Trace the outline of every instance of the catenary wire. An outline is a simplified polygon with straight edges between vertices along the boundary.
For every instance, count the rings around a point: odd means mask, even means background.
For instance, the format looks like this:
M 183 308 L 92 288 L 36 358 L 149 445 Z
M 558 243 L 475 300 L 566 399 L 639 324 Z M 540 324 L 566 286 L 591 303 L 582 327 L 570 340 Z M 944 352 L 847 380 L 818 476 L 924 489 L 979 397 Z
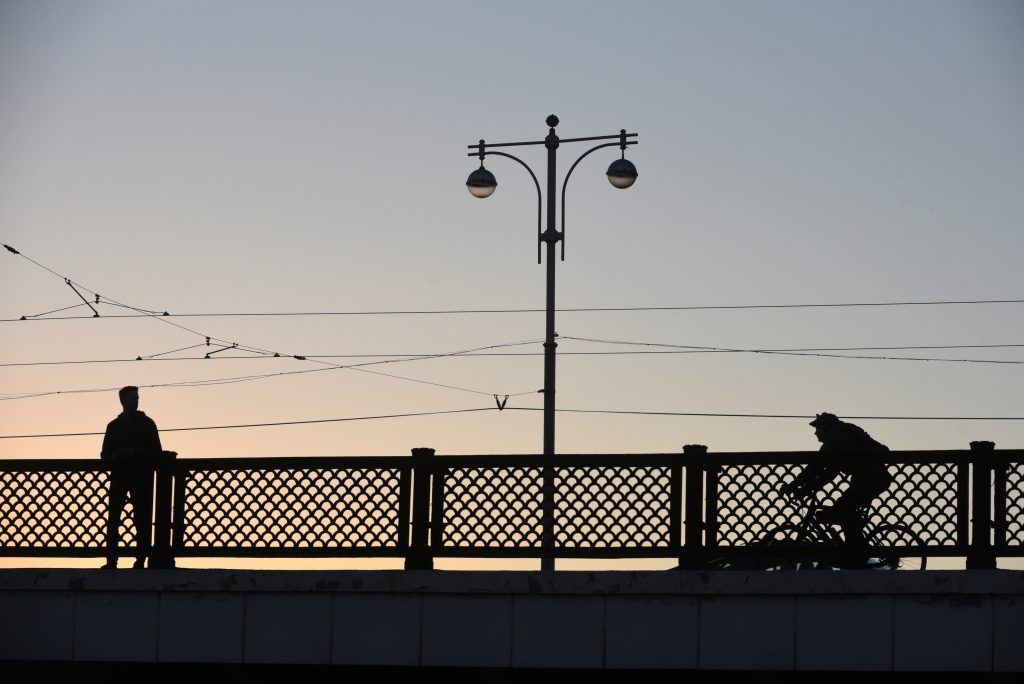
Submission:
M 763 354 L 792 356 L 870 360 L 959 363 L 992 364 L 1024 365 L 1024 360 L 964 359 L 929 357 L 884 356 L 857 354 L 844 354 L 804 351 L 761 349 L 748 349 L 646 342 L 628 341 L 571 336 L 560 336 L 560 339 L 615 345 L 664 347 L 707 352 Z
M 557 356 L 675 355 L 696 354 L 771 352 L 858 351 L 879 350 L 904 350 L 985 349 L 1022 348 L 1024 344 L 1005 344 L 881 346 L 782 348 L 769 348 L 753 350 L 749 352 L 725 349 L 697 348 L 662 350 L 594 351 L 559 351 Z M 207 361 L 272 359 L 276 357 L 260 356 L 244 356 L 190 357 L 158 358 L 151 357 L 138 358 L 46 361 L 0 363 L 0 367 L 12 367 L 85 364 L 135 363 L 141 361 Z M 424 354 L 309 354 L 306 358 L 387 358 L 399 360 L 398 357 L 412 357 L 411 360 L 437 358 L 450 355 Z M 522 357 L 543 356 L 544 352 L 515 352 L 497 353 L 476 352 L 452 355 L 456 358 L 483 357 Z M 566 337 L 560 339 L 576 339 Z
M 1022 303 L 1024 299 L 991 299 L 987 300 L 953 300 L 886 302 L 820 303 L 742 305 L 713 305 L 658 307 L 597 307 L 560 309 L 564 312 L 577 311 L 640 311 L 665 310 L 750 309 L 845 307 L 948 305 L 1011 303 Z M 124 304 L 97 292 L 56 272 L 4 243 L 5 248 L 11 253 L 22 257 L 50 273 L 95 295 L 98 303 L 102 300 L 109 304 L 134 311 L 141 317 L 151 317 L 206 339 L 208 345 L 212 339 L 230 347 L 276 357 L 282 354 L 273 351 L 226 341 L 222 338 L 210 336 L 167 320 L 170 315 L 166 310 L 162 313 Z M 237 315 L 340 315 L 406 313 L 484 313 L 539 312 L 543 309 L 492 309 L 488 310 L 452 310 L 377 312 L 301 312 L 266 314 L 215 314 L 220 316 Z M 785 350 L 738 349 L 645 343 L 635 343 L 562 336 L 566 339 L 614 344 L 634 344 L 650 346 L 675 347 L 706 351 L 787 354 L 804 354 L 804 351 Z M 884 360 L 957 362 L 968 363 L 997 363 L 1018 364 L 1024 362 L 1016 361 L 961 359 L 940 359 L 909 357 L 845 356 L 829 354 L 813 354 L 817 356 L 835 356 L 841 358 L 877 359 Z M 210 316 L 214 314 L 184 314 L 188 316 Z
M 1024 299 L 1005 298 L 1001 299 L 915 301 L 763 304 L 719 305 L 637 306 L 609 307 L 566 307 L 555 309 L 560 313 L 682 311 L 782 309 L 880 307 L 970 305 L 1016 304 L 1024 303 Z M 326 311 L 243 312 L 226 312 L 163 314 L 145 313 L 104 316 L 104 318 L 140 318 L 156 315 L 165 318 L 272 317 L 359 316 L 426 315 L 518 314 L 531 313 L 543 313 L 546 309 L 532 308 L 504 308 L 500 309 L 440 309 L 406 310 Z M 39 318 L 27 317 L 23 320 L 50 321 L 90 319 L 94 316 L 65 316 L 63 317 Z M 22 318 L 12 319 L 0 319 L 0 323 L 22 322 Z
M 11 253 L 25 259 L 46 271 L 60 278 L 70 285 L 74 285 L 97 297 L 97 304 L 101 298 L 108 303 L 133 310 L 143 317 L 155 318 L 164 323 L 209 340 L 213 340 L 227 344 L 233 344 L 220 338 L 208 335 L 166 319 L 162 314 L 157 314 L 152 311 L 130 306 L 108 297 L 101 295 L 96 291 L 48 267 L 7 244 L 3 244 L 4 248 Z
M 340 368 L 346 367 L 300 355 L 290 354 L 285 354 L 248 345 L 243 345 L 197 331 L 169 320 L 165 316 L 154 311 L 128 305 L 100 294 L 94 290 L 54 271 L 17 250 L 7 244 L 3 244 L 5 249 L 16 256 L 20 256 L 50 273 L 61 278 L 70 285 L 75 285 L 95 296 L 98 304 L 101 299 L 111 304 L 132 310 L 147 317 L 152 318 L 198 336 L 205 339 L 207 345 L 214 341 L 224 344 L 228 348 L 243 350 L 274 357 L 287 356 L 301 360 L 307 360 Z M 495 392 L 488 392 L 439 383 L 424 381 L 386 373 L 363 370 L 365 372 L 395 379 L 487 396 L 495 396 Z M 527 394 L 523 392 L 516 395 Z
M 456 414 L 499 410 L 493 407 L 462 409 L 366 416 L 288 421 L 281 421 L 261 423 L 223 425 L 174 428 L 161 428 L 160 433 L 173 432 L 268 427 L 362 421 L 369 420 L 378 420 L 411 417 Z M 68 437 L 97 436 L 103 436 L 105 432 L 85 432 L 81 433 L 64 433 L 21 435 L 0 435 L 0 439 L 22 439 Z
M 136 358 L 139 360 L 151 360 L 171 354 L 183 351 L 194 349 L 206 345 L 200 344 L 196 344 L 167 351 L 149 355 L 142 355 Z
M 78 308 L 89 305 L 83 302 L 65 307 L 24 317 L 24 320 L 32 320 L 37 318 L 46 316 L 50 314 Z M 87 318 L 83 316 L 78 316 L 74 317 L 65 317 L 67 318 L 76 319 Z M 51 321 L 55 319 L 47 319 Z
M 240 424 L 173 428 L 160 429 L 161 432 L 178 432 L 225 429 L 235 429 L 345 422 L 424 416 L 459 414 L 478 412 L 501 411 L 495 407 L 476 408 L 369 416 Z M 555 409 L 561 413 L 654 416 L 750 418 L 785 419 L 814 419 L 813 415 L 698 412 L 606 410 L 596 409 L 563 409 Z M 848 419 L 853 420 L 945 421 L 1024 421 L 1024 416 L 1013 417 L 969 416 L 843 416 Z M 101 436 L 104 432 L 84 432 L 19 435 L 0 435 L 0 439 L 20 439 Z M 543 411 L 543 408 L 525 407 L 506 407 L 507 411 Z
M 310 359 L 314 362 L 323 364 L 327 367 L 300 370 L 227 377 L 180 381 L 164 383 L 137 385 L 143 389 L 177 387 L 197 387 L 239 383 L 274 377 L 298 375 L 335 370 L 355 370 L 412 382 L 471 392 L 490 397 L 495 394 L 375 371 L 367 371 L 364 366 L 416 361 L 446 357 L 456 357 L 481 350 L 533 344 L 538 340 L 531 340 L 480 347 L 468 350 L 428 355 L 421 355 L 365 362 L 360 364 L 337 365 Z M 48 396 L 106 392 L 117 390 L 117 386 L 107 388 L 91 388 L 71 390 L 57 390 L 37 392 L 26 392 L 0 395 L 0 401 L 7 401 Z M 535 390 L 500 396 L 514 397 L 535 394 Z M 148 360 L 144 356 L 140 360 Z
M 788 419 L 814 419 L 816 415 L 736 413 L 700 412 L 610 410 L 596 409 L 574 409 L 560 408 L 556 412 L 588 414 L 658 416 L 701 417 L 756 418 Z M 1024 420 L 1024 416 L 880 416 L 874 415 L 856 416 L 844 414 L 842 418 L 852 420 L 888 420 L 911 421 L 1020 421 Z M 506 410 L 523 411 L 543 411 L 543 408 L 527 407 L 507 407 Z

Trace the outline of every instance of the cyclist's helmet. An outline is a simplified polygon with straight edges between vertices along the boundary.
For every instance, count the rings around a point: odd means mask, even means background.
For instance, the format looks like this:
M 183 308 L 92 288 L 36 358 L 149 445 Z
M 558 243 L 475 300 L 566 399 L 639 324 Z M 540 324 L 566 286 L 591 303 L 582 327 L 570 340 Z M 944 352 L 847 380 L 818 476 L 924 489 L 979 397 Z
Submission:
M 808 424 L 814 427 L 821 427 L 834 425 L 839 422 L 838 416 L 825 412 L 816 415 L 815 419 Z

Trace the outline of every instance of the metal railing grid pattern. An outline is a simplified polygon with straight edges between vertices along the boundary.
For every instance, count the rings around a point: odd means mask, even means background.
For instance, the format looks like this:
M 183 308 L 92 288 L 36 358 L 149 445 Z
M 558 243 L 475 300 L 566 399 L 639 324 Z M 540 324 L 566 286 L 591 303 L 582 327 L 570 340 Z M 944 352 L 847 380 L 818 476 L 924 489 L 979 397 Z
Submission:
M 1005 539 L 1008 546 L 1020 548 L 1024 546 L 1024 460 L 1008 461 L 1005 467 L 1005 490 L 1003 494 L 1002 503 L 1005 513 Z
M 797 541 L 788 537 L 803 520 L 801 506 L 781 493 L 781 487 L 794 481 L 809 464 L 824 462 L 819 454 L 805 455 L 802 464 L 800 454 L 745 454 L 730 464 L 730 454 L 715 455 L 712 466 L 716 472 L 712 479 L 713 505 L 709 507 L 711 526 L 709 546 L 724 549 L 768 542 Z M 934 550 L 966 543 L 961 512 L 961 485 L 966 465 L 957 460 L 908 461 L 894 453 L 869 459 L 887 462 L 892 481 L 888 488 L 876 497 L 865 513 L 865 536 L 871 546 L 930 548 Z M 849 475 L 840 474 L 823 484 L 813 499 L 814 506 L 830 507 L 845 494 L 851 483 Z M 838 469 L 855 466 L 857 459 L 829 459 Z
M 556 469 L 555 547 L 560 548 L 644 549 L 668 548 L 670 543 L 671 493 L 672 468 L 668 466 L 602 467 L 580 467 Z
M 153 491 L 151 563 L 172 568 L 176 557 L 404 557 L 408 568 L 429 568 L 436 557 L 609 558 L 678 557 L 680 567 L 702 567 L 714 558 L 772 558 L 780 553 L 811 555 L 843 543 L 838 526 L 808 535 L 808 507 L 784 497 L 779 490 L 809 467 L 828 464 L 847 474 L 866 463 L 885 466 L 892 482 L 867 508 L 864 533 L 871 550 L 887 550 L 887 556 L 967 556 L 969 567 L 993 567 L 997 556 L 1024 556 L 1024 450 L 1002 450 L 980 441 L 969 450 L 902 452 L 841 457 L 813 452 L 709 453 L 698 445 L 676 454 L 641 454 L 536 456 L 434 456 L 431 449 L 416 449 L 413 457 L 363 457 L 175 459 L 174 455 L 144 466 L 84 460 L 0 460 L 0 556 L 105 556 L 112 480 L 141 477 Z M 129 500 L 120 518 L 117 555 L 132 555 L 138 540 Z M 835 503 L 851 485 L 842 473 L 820 487 L 814 501 L 821 508 Z
M 96 555 L 105 549 L 110 485 L 112 468 L 130 476 L 138 473 L 136 469 L 92 461 L 64 459 L 57 461 L 0 461 L 0 551 L 10 555 L 27 555 L 23 552 L 78 552 L 73 555 Z M 132 518 L 133 504 L 129 498 L 122 512 L 119 524 L 119 549 L 134 550 L 136 543 L 136 532 Z
M 453 467 L 442 470 L 442 530 L 440 544 L 443 548 L 490 549 L 499 548 L 540 549 L 543 532 L 542 510 L 543 498 L 542 467 L 493 466 L 489 467 Z
M 198 468 L 187 461 L 180 461 L 179 477 L 184 481 L 183 500 L 178 502 L 181 554 L 202 551 L 204 555 L 259 551 L 274 553 L 304 552 L 309 555 L 329 555 L 341 551 L 396 550 L 403 546 L 401 519 L 403 474 L 408 472 L 408 467 L 333 463 L 326 459 L 293 463 L 277 458 L 271 467 L 234 467 L 222 460 Z

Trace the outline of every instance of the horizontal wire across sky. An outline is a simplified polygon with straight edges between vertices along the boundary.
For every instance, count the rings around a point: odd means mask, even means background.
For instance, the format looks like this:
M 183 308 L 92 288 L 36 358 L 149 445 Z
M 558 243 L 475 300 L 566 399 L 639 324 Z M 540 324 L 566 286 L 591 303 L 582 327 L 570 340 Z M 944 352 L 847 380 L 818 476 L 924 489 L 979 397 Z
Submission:
M 498 411 L 544 411 L 537 407 L 479 407 L 472 408 L 383 415 L 297 420 L 255 423 L 167 428 L 161 428 L 160 432 L 181 432 L 211 430 L 240 429 L 304 425 L 389 419 Z M 682 417 L 744 418 L 808 420 L 816 417 L 811 415 L 742 413 L 618 410 L 598 409 L 580 409 L 562 408 L 555 411 L 561 413 Z M 1024 421 L 1024 416 L 890 416 L 867 415 L 843 417 L 852 420 L 925 421 Z M 105 432 L 80 432 L 19 435 L 0 435 L 0 439 L 20 439 L 103 436 Z
M 324 354 L 286 354 L 226 340 L 194 330 L 168 320 L 174 316 L 165 311 L 134 307 L 103 296 L 7 246 L 9 252 L 22 257 L 63 280 L 83 301 L 79 304 L 18 319 L 0 319 L 4 323 L 31 321 L 79 320 L 99 318 L 154 318 L 204 339 L 200 343 L 131 359 L 68 360 L 58 361 L 0 363 L 0 367 L 164 361 L 286 358 L 322 364 L 322 368 L 139 385 L 144 388 L 201 387 L 334 370 L 353 370 L 426 385 L 498 398 L 536 394 L 537 390 L 508 394 L 484 391 L 368 370 L 362 366 L 470 356 L 535 356 L 541 353 L 491 353 L 487 350 L 538 343 L 539 340 L 518 341 L 437 354 L 384 355 Z M 777 348 L 737 348 L 620 340 L 562 335 L 560 339 L 596 344 L 663 348 L 659 350 L 643 350 L 561 353 L 581 355 L 667 354 L 720 353 L 767 354 L 821 358 L 960 363 L 1023 364 L 1020 360 L 948 358 L 853 354 L 841 354 L 835 352 L 1021 348 L 1022 343 L 940 345 Z M 679 306 L 649 307 L 592 307 L 559 309 L 564 312 L 736 310 L 1014 304 L 1024 303 L 1024 299 L 966 300 Z M 165 432 L 255 428 L 389 419 L 505 410 L 505 404 L 499 403 L 493 407 L 488 407 L 364 416 L 173 428 L 164 428 Z M 417 315 L 442 314 L 481 314 L 538 313 L 543 309 L 451 309 L 447 310 L 393 311 L 222 313 L 180 314 L 176 317 Z M 764 413 L 723 413 L 561 408 L 558 412 L 614 415 L 804 419 L 814 416 Z M 1020 421 L 1024 416 L 847 416 L 852 419 L 927 421 Z M 0 396 L 0 401 L 63 395 L 115 391 L 114 387 L 17 393 Z M 0 435 L 0 439 L 23 439 L 98 436 L 98 432 Z M 95 316 L 68 316 L 44 318 L 49 314 L 68 310 L 86 305 L 95 312 Z M 116 306 L 136 313 L 100 316 L 93 304 Z M 383 358 L 363 363 L 343 365 L 326 362 L 323 358 Z M 219 346 L 201 357 L 170 357 L 175 353 Z M 213 356 L 222 351 L 245 351 L 252 356 Z M 95 296 L 92 304 L 83 298 L 77 287 Z M 518 411 L 541 411 L 533 407 L 506 407 Z

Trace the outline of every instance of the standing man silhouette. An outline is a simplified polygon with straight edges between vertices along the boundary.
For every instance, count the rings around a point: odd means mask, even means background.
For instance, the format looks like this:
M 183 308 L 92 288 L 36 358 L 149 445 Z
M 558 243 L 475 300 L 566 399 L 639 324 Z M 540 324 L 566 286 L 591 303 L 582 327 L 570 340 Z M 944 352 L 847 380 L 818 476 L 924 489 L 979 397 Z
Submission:
M 124 386 L 118 393 L 123 412 L 107 426 L 100 457 L 116 467 L 110 472 L 108 517 L 106 535 L 107 561 L 103 569 L 116 569 L 118 560 L 119 523 L 128 496 L 132 502 L 132 514 L 138 550 L 133 568 L 143 568 L 151 547 L 151 535 L 153 480 L 152 471 L 144 466 L 154 464 L 162 451 L 158 430 L 154 421 L 138 409 L 139 399 L 138 386 Z M 139 466 L 137 471 L 124 468 L 122 464 Z

